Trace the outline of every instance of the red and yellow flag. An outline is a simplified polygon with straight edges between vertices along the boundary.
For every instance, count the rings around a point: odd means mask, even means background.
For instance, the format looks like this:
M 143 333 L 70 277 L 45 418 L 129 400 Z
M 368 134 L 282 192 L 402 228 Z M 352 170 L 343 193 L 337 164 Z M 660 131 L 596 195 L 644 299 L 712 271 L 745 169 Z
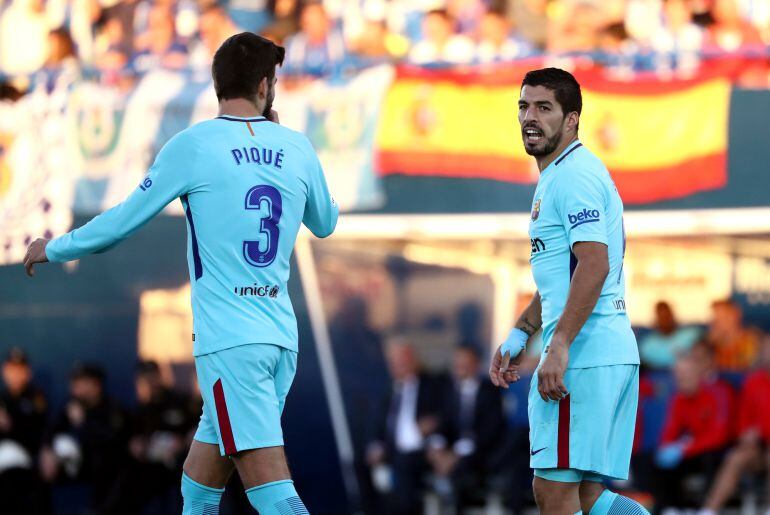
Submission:
M 644 203 L 682 197 L 700 191 L 718 188 L 727 183 L 726 163 L 730 84 L 729 77 L 711 74 L 685 80 L 662 81 L 653 79 L 631 82 L 609 82 L 596 70 L 576 74 L 582 88 L 584 104 L 580 125 L 580 140 L 606 164 L 626 203 Z M 527 69 L 516 67 L 491 72 L 429 71 L 410 68 L 401 68 L 387 95 L 381 112 L 377 138 L 377 162 L 379 173 L 491 179 L 519 183 L 535 183 L 538 175 L 534 160 L 524 152 L 517 116 L 520 82 Z

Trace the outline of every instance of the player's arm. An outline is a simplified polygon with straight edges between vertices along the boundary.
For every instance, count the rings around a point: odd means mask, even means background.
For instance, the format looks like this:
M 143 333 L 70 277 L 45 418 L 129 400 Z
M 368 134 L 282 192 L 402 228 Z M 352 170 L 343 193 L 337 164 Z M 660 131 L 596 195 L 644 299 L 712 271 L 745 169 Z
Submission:
M 606 224 L 607 198 L 604 186 L 596 175 L 577 171 L 567 191 L 564 182 L 561 190 L 556 191 L 557 209 L 564 225 L 571 250 L 577 263 L 572 273 L 567 300 L 547 349 L 545 358 L 538 371 L 538 391 L 544 400 L 559 400 L 569 394 L 562 380 L 569 361 L 569 348 L 596 306 L 609 271 L 608 240 Z
M 306 154 L 310 164 L 307 179 L 308 196 L 303 216 L 303 222 L 314 235 L 320 238 L 328 237 L 335 229 L 339 213 L 339 207 L 330 193 L 321 164 L 311 144 L 308 140 Z
M 190 144 L 189 136 L 175 136 L 165 145 L 158 155 L 148 174 L 136 189 L 121 203 L 97 216 L 81 227 L 50 241 L 42 239 L 37 240 L 30 245 L 24 263 L 28 275 L 34 275 L 33 264 L 49 261 L 54 262 L 64 262 L 78 259 L 88 254 L 104 252 L 128 237 L 163 209 L 171 201 L 189 191 L 191 167 L 198 146 Z
M 489 372 L 492 383 L 499 387 L 508 388 L 509 384 L 519 380 L 518 365 L 529 338 L 537 332 L 542 325 L 542 310 L 539 292 L 536 292 L 533 298 L 521 314 L 505 341 L 499 346 L 492 359 Z

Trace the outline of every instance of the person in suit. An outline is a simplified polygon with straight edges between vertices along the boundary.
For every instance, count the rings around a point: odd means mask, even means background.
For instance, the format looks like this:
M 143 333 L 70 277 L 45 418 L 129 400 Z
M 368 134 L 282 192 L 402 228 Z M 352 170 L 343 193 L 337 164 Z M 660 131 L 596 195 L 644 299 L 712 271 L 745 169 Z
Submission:
M 503 414 L 501 392 L 486 378 L 480 375 L 480 352 L 475 346 L 458 346 L 454 353 L 451 384 L 445 392 L 446 398 L 444 404 L 446 411 L 442 417 L 442 426 L 439 432 L 441 438 L 432 439 L 428 455 L 429 462 L 438 477 L 448 479 L 451 486 L 451 495 L 458 513 L 471 506 L 485 504 L 486 482 L 489 476 L 496 446 L 500 444 L 504 436 L 505 424 Z
M 442 407 L 442 399 L 436 379 L 421 371 L 419 362 L 413 346 L 402 337 L 387 342 L 385 352 L 386 360 L 392 380 L 392 387 L 383 400 L 376 422 L 375 432 L 367 447 L 367 461 L 372 471 L 375 485 L 385 496 L 386 514 L 391 515 L 418 515 L 422 513 L 422 496 L 424 489 L 424 476 L 428 469 L 425 456 L 426 440 L 439 429 Z

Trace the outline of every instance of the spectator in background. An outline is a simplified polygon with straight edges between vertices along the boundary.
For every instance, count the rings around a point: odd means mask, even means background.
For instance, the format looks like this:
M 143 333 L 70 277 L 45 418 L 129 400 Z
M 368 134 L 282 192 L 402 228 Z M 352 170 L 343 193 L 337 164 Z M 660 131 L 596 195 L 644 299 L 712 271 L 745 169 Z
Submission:
M 548 0 L 509 0 L 504 2 L 498 2 L 497 8 L 506 10 L 510 21 L 512 21 L 521 33 L 525 40 L 531 43 L 537 49 L 544 49 L 547 41 L 548 23 L 547 10 Z
M 655 497 L 659 508 L 672 507 L 698 507 L 698 497 L 686 488 L 687 479 L 696 474 L 704 476 L 708 485 L 714 475 L 731 438 L 731 398 L 718 389 L 706 384 L 696 361 L 688 354 L 677 359 L 674 369 L 677 391 L 670 403 L 659 447 L 655 459 L 658 470 L 655 475 Z
M 478 28 L 478 42 L 476 50 L 476 60 L 481 63 L 494 63 L 504 61 L 509 61 L 527 56 L 533 53 L 532 47 L 522 38 L 512 33 L 509 22 L 502 11 L 490 10 L 483 15 Z
M 442 402 L 444 389 L 439 381 L 422 372 L 414 349 L 410 343 L 402 339 L 393 339 L 386 344 L 386 359 L 393 382 L 392 391 L 386 396 L 377 417 L 374 437 L 367 446 L 367 461 L 371 468 L 375 487 L 386 495 L 387 515 L 416 515 L 422 513 L 423 476 L 427 469 L 425 454 L 426 440 L 438 430 L 443 410 Z
M 285 39 L 299 30 L 299 0 L 270 0 L 273 22 L 262 31 L 264 35 L 276 43 L 282 45 Z
M 163 5 L 156 5 L 149 11 L 147 31 L 137 38 L 136 51 L 132 58 L 133 69 L 142 74 L 159 68 L 172 69 L 179 69 L 185 66 L 187 62 L 187 49 L 177 38 L 174 22 L 174 17 L 171 9 Z
M 115 480 L 116 471 L 120 469 L 126 455 L 126 418 L 124 413 L 104 392 L 104 373 L 101 368 L 88 365 L 76 365 L 71 375 L 70 386 L 70 398 L 50 430 L 46 445 L 41 452 L 41 472 L 44 479 L 59 484 L 66 483 L 86 484 L 91 486 L 90 508 L 99 511 L 107 500 Z
M 75 50 L 75 45 L 70 34 L 66 28 L 61 27 L 50 31 L 48 39 L 49 54 L 43 69 L 40 74 L 36 75 L 36 80 L 45 83 L 46 91 L 50 93 L 56 89 L 67 87 L 80 77 L 80 67 Z
M 732 52 L 742 49 L 760 52 L 765 49 L 759 31 L 750 23 L 742 18 L 735 0 L 715 0 L 711 12 L 714 22 L 708 28 L 706 35 L 705 46 L 707 50 L 712 51 Z
M 32 371 L 26 356 L 20 348 L 12 348 L 2 366 L 2 376 L 4 389 L 0 398 L 0 439 L 8 439 L 18 443 L 25 449 L 31 459 L 36 459 L 42 443 L 42 439 L 47 419 L 47 404 L 45 396 L 32 382 Z
M 191 435 L 197 426 L 199 408 L 188 395 L 168 387 L 164 384 L 158 364 L 152 360 L 138 364 L 135 380 L 137 405 L 131 417 L 128 447 L 131 458 L 123 469 L 104 506 L 107 513 L 129 515 L 138 513 L 149 503 L 166 509 L 160 511 L 170 513 L 179 512 L 181 507 L 178 492 L 178 479 Z
M 224 8 L 218 4 L 212 3 L 203 8 L 198 19 L 199 26 L 198 33 L 200 42 L 192 48 L 189 57 L 189 62 L 192 68 L 197 69 L 205 69 L 208 74 L 216 49 L 229 37 L 237 32 L 237 28 L 228 15 Z
M 414 45 L 409 54 L 409 60 L 416 64 L 442 63 L 447 64 L 467 64 L 474 60 L 475 47 L 472 40 L 466 36 L 455 34 L 454 27 L 454 22 L 445 9 L 431 10 L 425 15 L 422 23 L 423 39 Z
M 48 53 L 47 40 L 50 27 L 46 16 L 44 0 L 11 0 L 9 4 L 0 11 L 0 72 L 10 75 L 28 75 L 40 69 L 45 62 Z
M 664 23 L 652 36 L 650 43 L 655 55 L 655 68 L 660 73 L 667 73 L 675 70 L 687 73 L 693 72 L 700 62 L 700 53 L 702 49 L 704 40 L 704 31 L 692 21 L 693 15 L 690 4 L 687 0 L 664 0 Z
M 328 17 L 322 3 L 318 2 L 312 2 L 302 6 L 300 14 L 300 31 L 286 40 L 286 59 L 283 66 L 285 73 L 300 76 L 319 77 L 331 74 L 339 70 L 346 58 L 346 49 L 344 40 L 341 33 L 333 26 L 332 22 Z
M 723 395 L 729 398 L 733 411 L 730 415 L 731 420 L 735 420 L 737 416 L 736 392 L 732 384 L 728 382 L 720 376 L 718 368 L 716 364 L 716 352 L 713 346 L 705 341 L 699 341 L 692 346 L 689 353 L 699 370 L 702 380 L 705 385 L 716 389 Z M 735 426 L 733 424 L 731 438 L 734 434 Z
M 431 443 L 428 454 L 429 461 L 438 477 L 450 480 L 452 497 L 459 514 L 468 507 L 486 504 L 487 481 L 495 455 L 504 435 L 505 423 L 503 416 L 501 390 L 494 387 L 487 377 L 480 374 L 480 358 L 478 348 L 471 346 L 460 346 L 454 351 L 452 382 L 446 393 L 445 405 L 447 412 L 443 415 L 440 436 Z
M 447 0 L 446 7 L 449 17 L 455 21 L 457 32 L 472 37 L 478 29 L 478 25 L 485 11 L 485 2 L 481 0 Z
M 747 377 L 744 383 L 739 400 L 738 438 L 736 446 L 727 454 L 709 491 L 702 511 L 702 515 L 716 515 L 727 502 L 736 492 L 740 478 L 745 472 L 770 469 L 770 336 L 765 336 L 760 347 L 758 368 Z
M 637 64 L 636 57 L 639 51 L 639 47 L 636 42 L 631 39 L 623 22 L 617 22 L 609 24 L 602 28 L 599 34 L 599 39 L 598 46 L 599 54 L 597 57 L 600 63 L 606 67 L 616 75 L 622 78 L 628 78 L 633 77 L 634 68 Z
M 746 371 L 755 363 L 760 334 L 757 330 L 745 327 L 742 319 L 743 315 L 740 306 L 731 299 L 717 301 L 712 304 L 712 318 L 707 335 L 707 339 L 715 348 L 717 365 L 721 371 Z
M 108 76 L 108 81 L 113 81 L 114 79 L 128 63 L 130 53 L 132 49 L 126 45 L 121 21 L 116 18 L 111 18 L 103 14 L 95 24 L 96 32 L 94 47 L 94 64 L 97 68 Z
M 390 31 L 387 26 L 386 20 L 377 16 L 367 16 L 363 21 L 362 27 L 355 38 L 350 41 L 349 48 L 351 52 L 371 63 L 387 62 L 402 59 L 408 52 L 410 43 L 405 37 Z
M 12 348 L 2 366 L 2 378 L 4 387 L 0 400 L 0 499 L 2 499 L 2 513 L 34 515 L 46 513 L 46 493 L 40 484 L 34 466 L 42 440 L 42 436 L 46 421 L 46 401 L 44 396 L 32 383 L 32 372 L 26 356 L 20 348 Z
M 598 48 L 600 30 L 607 24 L 604 15 L 604 11 L 591 1 L 579 0 L 579 1 L 556 4 L 549 10 L 548 44 L 547 49 L 552 53 L 592 52 Z
M 693 327 L 683 327 L 678 324 L 673 310 L 668 302 L 660 301 L 655 306 L 655 319 L 652 332 L 643 337 L 639 344 L 641 362 L 648 367 L 655 369 L 668 369 L 673 366 L 678 356 L 689 351 L 700 335 L 700 331 Z

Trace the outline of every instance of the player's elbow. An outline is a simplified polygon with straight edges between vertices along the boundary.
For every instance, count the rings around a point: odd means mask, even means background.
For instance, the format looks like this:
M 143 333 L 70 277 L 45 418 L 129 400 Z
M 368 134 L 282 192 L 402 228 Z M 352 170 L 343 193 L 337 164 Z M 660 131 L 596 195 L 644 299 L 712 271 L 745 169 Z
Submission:
M 314 235 L 319 238 L 325 238 L 331 235 L 334 231 L 336 227 L 337 220 L 335 216 L 334 220 L 324 226 L 311 229 Z

